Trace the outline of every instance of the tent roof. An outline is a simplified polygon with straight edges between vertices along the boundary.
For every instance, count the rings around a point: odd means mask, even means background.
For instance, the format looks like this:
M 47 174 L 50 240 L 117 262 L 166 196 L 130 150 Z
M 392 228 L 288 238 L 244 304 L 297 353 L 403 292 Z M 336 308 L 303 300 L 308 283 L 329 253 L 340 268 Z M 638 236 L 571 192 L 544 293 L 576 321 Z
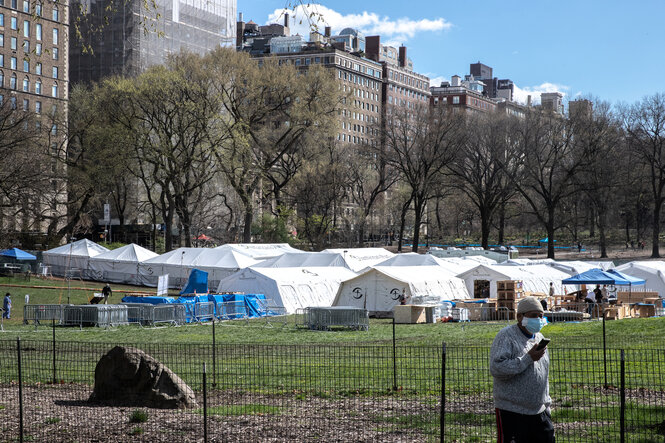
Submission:
M 147 249 L 133 243 L 131 244 L 106 252 L 100 254 L 94 257 L 95 260 L 122 261 L 123 262 L 141 262 L 158 256 L 159 255 Z
M 36 256 L 17 248 L 10 248 L 12 249 L 7 249 L 0 251 L 0 256 L 14 258 L 18 260 L 36 260 Z
M 166 264 L 188 266 L 200 266 L 226 268 L 242 268 L 256 264 L 258 261 L 248 256 L 231 249 L 209 248 L 187 248 L 183 247 L 158 256 L 145 261 L 146 264 Z
M 622 285 L 631 285 L 632 282 L 617 275 L 602 270 L 598 268 L 595 268 L 563 280 L 562 281 L 563 284 L 599 284 Z M 644 283 L 643 279 L 641 282 Z
M 275 268 L 296 267 L 327 267 L 331 266 L 336 267 L 348 267 L 341 254 L 336 253 L 318 252 L 300 252 L 296 253 L 286 253 L 279 256 L 267 259 L 253 266 L 258 268 L 277 267 Z
M 264 244 L 256 243 L 240 243 L 238 244 L 225 244 L 214 249 L 223 250 L 234 250 L 258 260 L 270 258 L 278 256 L 288 252 L 304 252 L 290 246 L 288 243 L 268 243 Z
M 309 267 L 273 268 L 259 268 L 254 267 L 239 271 L 245 273 L 244 277 L 253 274 L 256 276 L 260 275 L 274 280 L 280 282 L 305 283 L 320 280 L 325 280 L 342 281 L 350 279 L 356 276 L 354 272 L 346 268 L 334 267 L 317 267 L 313 268 Z
M 354 271 L 357 272 L 369 266 L 372 266 L 396 255 L 391 252 L 383 248 L 349 248 L 345 249 L 337 248 L 327 249 L 321 252 L 341 254 L 349 268 Z
M 443 260 L 436 257 L 430 254 L 421 254 L 410 252 L 408 253 L 396 254 L 396 255 L 378 263 L 374 266 L 440 266 L 443 264 Z
M 87 239 L 83 239 L 78 241 L 57 247 L 44 252 L 45 255 L 71 256 L 86 257 L 93 257 L 105 252 L 109 251 L 108 249 Z
M 642 285 L 646 283 L 646 280 L 631 276 L 624 273 L 615 269 L 610 269 L 612 270 L 605 271 L 613 275 L 615 275 L 625 280 L 629 281 L 631 285 Z
M 436 280 L 444 280 L 457 279 L 454 273 L 438 265 L 426 265 L 424 266 L 374 266 L 372 269 L 391 278 L 407 283 L 415 283 Z
M 629 272 L 631 268 L 637 268 L 654 273 L 660 271 L 665 273 L 665 261 L 633 261 L 616 267 L 616 269 L 622 272 Z
M 560 280 L 569 276 L 568 274 L 549 266 L 543 264 L 522 266 L 503 266 L 499 264 L 493 265 L 481 265 L 457 275 L 462 279 L 474 275 L 489 275 L 495 278 L 502 278 L 506 280 L 514 280 L 541 279 Z

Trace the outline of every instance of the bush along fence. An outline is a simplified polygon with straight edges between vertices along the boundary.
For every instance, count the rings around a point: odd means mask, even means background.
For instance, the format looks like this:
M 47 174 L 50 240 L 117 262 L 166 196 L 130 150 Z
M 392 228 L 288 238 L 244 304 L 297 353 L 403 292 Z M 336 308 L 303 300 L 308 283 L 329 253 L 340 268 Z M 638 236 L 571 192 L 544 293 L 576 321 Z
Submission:
M 141 344 L 123 345 L 125 354 L 140 349 L 123 361 L 111 356 L 120 354 L 114 344 L 14 340 L 0 340 L 0 422 L 2 441 L 149 441 L 153 442 L 200 441 L 496 441 L 488 347 L 375 345 L 333 345 Z M 665 437 L 665 350 L 565 349 L 550 349 L 550 384 L 557 441 L 663 441 Z M 103 375 L 116 379 L 117 385 L 99 383 Z M 138 391 L 150 401 L 142 406 L 136 404 Z M 179 409 L 163 409 L 174 405 L 180 395 Z

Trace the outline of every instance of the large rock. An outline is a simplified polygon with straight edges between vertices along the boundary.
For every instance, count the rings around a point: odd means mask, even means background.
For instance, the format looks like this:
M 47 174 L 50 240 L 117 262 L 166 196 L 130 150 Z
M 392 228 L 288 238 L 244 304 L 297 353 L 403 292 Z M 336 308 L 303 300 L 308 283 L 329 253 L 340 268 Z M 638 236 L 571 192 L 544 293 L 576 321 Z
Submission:
M 197 406 L 194 393 L 190 387 L 167 367 L 141 350 L 129 347 L 116 346 L 100 359 L 96 366 L 95 373 L 95 384 L 93 392 L 90 397 L 90 401 L 121 406 L 141 406 L 155 408 L 170 409 L 183 408 Z

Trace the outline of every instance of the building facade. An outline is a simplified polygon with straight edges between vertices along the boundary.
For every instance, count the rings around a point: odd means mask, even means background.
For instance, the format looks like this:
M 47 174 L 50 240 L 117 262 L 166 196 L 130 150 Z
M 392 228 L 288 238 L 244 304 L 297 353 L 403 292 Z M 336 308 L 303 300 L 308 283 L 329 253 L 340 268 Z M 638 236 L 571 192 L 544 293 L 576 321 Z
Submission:
M 66 136 L 63 131 L 66 125 L 69 82 L 68 73 L 68 2 L 24 0 L 0 0 L 0 102 L 3 108 L 2 118 L 22 118 L 25 125 L 23 129 L 30 139 L 29 160 L 40 178 L 33 181 L 21 191 L 22 195 L 17 207 L 7 206 L 12 202 L 0 201 L 0 233 L 17 238 L 22 234 L 36 236 L 60 227 L 65 223 L 67 194 L 64 163 L 57 160 L 66 153 Z M 15 117 L 11 113 L 22 113 Z
M 164 63 L 168 55 L 184 49 L 199 54 L 203 54 L 219 46 L 232 46 L 236 37 L 236 0 L 157 0 L 153 3 L 134 0 L 123 2 L 104 0 L 75 1 L 71 6 L 72 19 L 80 23 L 80 30 L 73 29 L 70 41 L 70 76 L 72 83 L 82 82 L 87 83 L 100 81 L 104 77 L 112 75 L 134 76 L 144 71 L 150 66 Z M 82 40 L 76 37 L 82 35 Z
M 451 107 L 455 110 L 469 112 L 492 112 L 496 110 L 497 106 L 497 102 L 485 95 L 479 81 L 473 79 L 473 76 L 468 76 L 463 82 L 459 76 L 453 75 L 450 82 L 442 82 L 441 86 L 430 88 L 432 106 L 447 106 Z

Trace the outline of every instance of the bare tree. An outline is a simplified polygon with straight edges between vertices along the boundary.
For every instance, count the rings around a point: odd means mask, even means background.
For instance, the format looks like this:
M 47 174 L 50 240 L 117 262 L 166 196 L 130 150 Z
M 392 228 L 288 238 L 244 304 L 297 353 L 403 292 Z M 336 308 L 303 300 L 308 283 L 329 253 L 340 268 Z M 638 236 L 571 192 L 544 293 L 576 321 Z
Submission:
M 648 171 L 648 176 L 652 197 L 652 249 L 651 258 L 660 258 L 659 248 L 660 216 L 665 196 L 665 93 L 646 97 L 637 103 L 625 109 L 623 113 L 624 127 L 627 134 L 629 149 L 636 154 L 637 159 L 643 164 Z
M 386 161 L 400 173 L 402 179 L 410 187 L 411 197 L 414 212 L 413 251 L 417 252 L 424 212 L 428 201 L 433 197 L 437 182 L 442 180 L 444 170 L 453 162 L 464 139 L 464 131 L 463 116 L 444 107 L 430 108 L 422 106 L 412 109 L 391 106 L 387 111 L 383 137 L 385 141 Z

